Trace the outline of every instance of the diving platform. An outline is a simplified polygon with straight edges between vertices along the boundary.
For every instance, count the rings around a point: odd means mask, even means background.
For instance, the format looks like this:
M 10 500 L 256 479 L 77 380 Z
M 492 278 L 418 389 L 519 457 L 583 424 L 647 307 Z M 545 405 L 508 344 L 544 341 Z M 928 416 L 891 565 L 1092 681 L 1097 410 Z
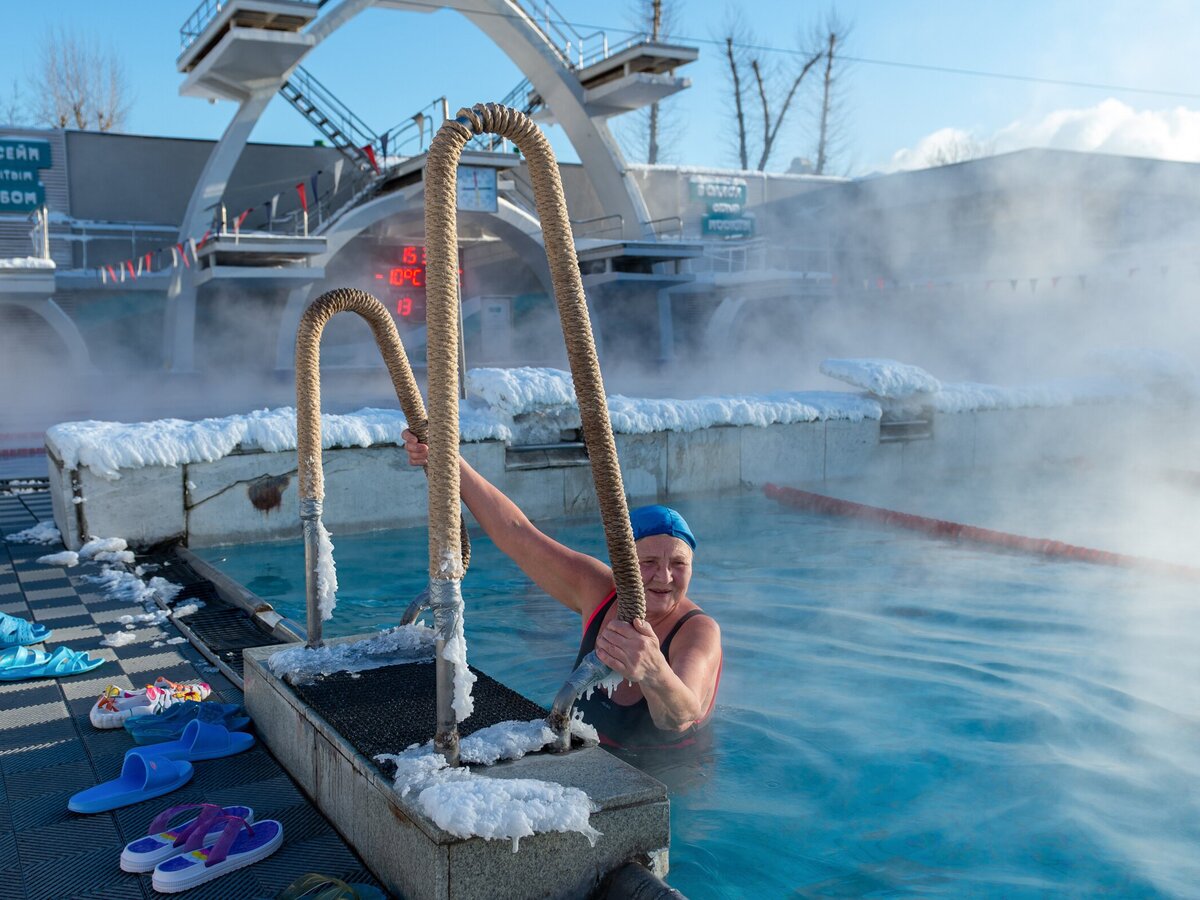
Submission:
M 234 235 L 227 233 L 209 240 L 197 252 L 197 268 L 195 279 L 197 286 L 210 282 L 250 282 L 259 287 L 292 287 L 324 278 L 324 267 L 310 264 L 313 258 L 325 253 L 327 246 L 325 237 L 313 236 L 279 235 L 256 233 Z
M 0 298 L 12 295 L 24 300 L 34 297 L 50 297 L 55 292 L 56 278 L 56 268 L 52 263 L 45 265 L 41 259 L 22 260 L 18 259 L 4 260 L 0 268 Z
M 619 284 L 637 290 L 666 288 L 691 282 L 695 276 L 683 270 L 686 262 L 702 255 L 703 244 L 682 241 L 617 240 L 584 237 L 575 241 L 584 286 L 589 289 Z
M 275 86 L 281 73 L 291 70 L 316 43 L 316 39 L 302 31 L 317 15 L 320 4 L 309 0 L 230 0 L 224 3 L 205 0 L 181 28 L 181 52 L 176 62 L 177 70 L 187 76 L 180 88 L 180 94 L 214 100 L 223 98 L 241 102 L 258 86 Z
M 696 60 L 699 54 L 698 48 L 643 40 L 574 71 L 584 91 L 583 103 L 590 117 L 605 118 L 646 107 L 689 87 L 691 82 L 674 74 L 675 69 Z M 539 109 L 533 116 L 537 121 L 550 123 L 554 121 L 553 111 L 536 92 L 531 92 L 526 101 Z

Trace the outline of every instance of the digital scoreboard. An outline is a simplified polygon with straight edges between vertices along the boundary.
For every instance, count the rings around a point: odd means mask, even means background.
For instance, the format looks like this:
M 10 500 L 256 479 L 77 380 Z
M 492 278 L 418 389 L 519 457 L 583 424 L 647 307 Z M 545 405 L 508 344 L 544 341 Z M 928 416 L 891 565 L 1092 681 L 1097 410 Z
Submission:
M 377 286 L 385 286 L 386 303 L 400 320 L 414 325 L 423 324 L 426 318 L 426 250 L 424 246 L 414 245 L 404 245 L 398 248 L 398 256 L 390 260 L 399 264 L 390 265 L 381 271 L 375 271 L 374 278 Z M 460 259 L 459 277 L 461 281 L 462 271 Z

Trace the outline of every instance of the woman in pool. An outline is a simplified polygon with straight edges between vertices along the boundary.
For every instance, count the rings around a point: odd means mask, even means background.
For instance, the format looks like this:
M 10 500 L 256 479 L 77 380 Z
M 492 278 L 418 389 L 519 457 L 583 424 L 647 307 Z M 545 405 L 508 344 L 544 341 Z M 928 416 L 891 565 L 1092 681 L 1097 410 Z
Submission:
M 613 573 L 602 561 L 570 549 L 541 532 L 511 500 L 460 458 L 461 499 L 493 542 L 546 593 L 582 617 L 584 629 L 578 660 L 594 648 L 600 660 L 625 679 L 612 696 L 599 689 L 575 705 L 607 744 L 636 749 L 682 744 L 707 722 L 715 704 L 722 659 L 720 632 L 716 622 L 687 597 L 696 541 L 683 517 L 663 505 L 633 509 L 631 517 L 645 593 L 646 619 L 627 623 L 618 619 Z M 405 447 L 412 465 L 425 466 L 429 449 L 405 430 Z

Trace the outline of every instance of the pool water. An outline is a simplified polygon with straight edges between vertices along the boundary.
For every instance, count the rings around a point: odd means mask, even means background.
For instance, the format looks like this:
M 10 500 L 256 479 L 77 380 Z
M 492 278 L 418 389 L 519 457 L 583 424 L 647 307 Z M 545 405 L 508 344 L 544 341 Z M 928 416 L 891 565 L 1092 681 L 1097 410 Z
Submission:
M 628 757 L 667 783 L 671 791 L 671 884 L 689 897 L 896 897 L 1195 896 L 1200 879 L 1200 718 L 1200 609 L 1194 584 L 1123 570 L 1012 555 L 794 511 L 756 495 L 678 502 L 699 540 L 691 594 L 723 627 L 724 671 L 710 739 L 684 755 Z M 541 593 L 480 534 L 472 531 L 474 558 L 464 586 L 470 662 L 546 706 L 573 663 L 580 634 L 579 620 Z M 392 625 L 426 580 L 426 532 L 411 530 L 333 537 L 341 590 L 328 635 L 359 633 Z M 298 542 L 209 549 L 201 554 L 298 621 L 304 620 L 303 549 Z M 545 522 L 545 530 L 571 547 L 604 556 L 599 519 Z

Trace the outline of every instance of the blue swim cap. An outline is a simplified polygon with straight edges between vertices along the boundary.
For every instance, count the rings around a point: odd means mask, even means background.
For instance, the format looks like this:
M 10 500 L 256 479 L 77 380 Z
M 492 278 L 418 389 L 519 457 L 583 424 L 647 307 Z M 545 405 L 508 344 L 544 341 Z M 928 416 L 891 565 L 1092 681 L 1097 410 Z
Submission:
M 629 513 L 635 540 L 654 535 L 665 534 L 681 539 L 695 549 L 696 541 L 687 523 L 677 511 L 663 505 L 656 504 L 636 508 Z

